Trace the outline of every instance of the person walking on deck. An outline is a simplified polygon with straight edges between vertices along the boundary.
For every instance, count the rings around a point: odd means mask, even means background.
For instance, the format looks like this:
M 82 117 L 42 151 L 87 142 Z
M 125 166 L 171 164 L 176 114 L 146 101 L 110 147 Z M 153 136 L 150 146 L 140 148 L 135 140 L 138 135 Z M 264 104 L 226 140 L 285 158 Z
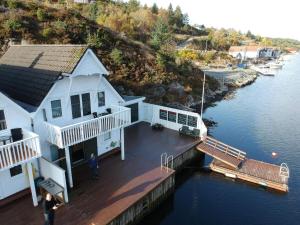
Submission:
M 55 210 L 57 209 L 56 203 L 51 194 L 49 193 L 47 193 L 46 196 L 45 200 L 44 200 L 42 205 L 43 209 L 45 222 L 44 225 L 53 225 L 54 223 Z
M 90 158 L 89 161 L 89 166 L 91 170 L 92 176 L 93 179 L 97 179 L 99 175 L 98 176 L 98 171 L 99 165 L 98 167 L 98 162 L 94 154 L 92 153 Z

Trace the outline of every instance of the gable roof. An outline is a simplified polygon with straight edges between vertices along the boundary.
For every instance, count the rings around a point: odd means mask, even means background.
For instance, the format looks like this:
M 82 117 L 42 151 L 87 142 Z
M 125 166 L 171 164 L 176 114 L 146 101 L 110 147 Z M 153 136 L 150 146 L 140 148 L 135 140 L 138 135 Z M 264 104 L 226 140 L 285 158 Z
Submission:
M 10 46 L 6 53 L 0 59 L 0 90 L 9 96 L 9 97 L 33 106 L 39 106 L 42 101 L 47 94 L 54 83 L 62 73 L 72 73 L 75 68 L 88 47 L 85 45 L 13 45 L 15 46 Z
M 246 46 L 231 46 L 229 50 L 229 52 L 240 52 L 244 51 L 242 52 L 247 51 L 257 51 L 261 49 L 263 47 L 256 45 L 250 45 Z

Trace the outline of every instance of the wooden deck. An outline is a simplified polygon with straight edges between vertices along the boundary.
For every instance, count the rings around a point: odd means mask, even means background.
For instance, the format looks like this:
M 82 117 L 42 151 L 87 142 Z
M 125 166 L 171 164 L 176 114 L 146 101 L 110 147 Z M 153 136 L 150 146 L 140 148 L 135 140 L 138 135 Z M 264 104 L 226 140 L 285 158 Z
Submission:
M 254 183 L 281 191 L 288 192 L 288 180 L 281 176 L 280 175 L 280 166 L 275 165 L 251 159 L 245 159 L 237 170 L 230 167 L 226 164 L 218 160 L 213 160 L 210 166 L 213 171 L 217 172 L 222 173 L 227 176 L 235 177 L 246 181 Z
M 55 224 L 71 225 L 88 225 L 92 224 L 97 225 L 107 224 L 145 196 L 173 174 L 171 169 L 168 173 L 160 168 L 160 155 L 164 152 L 177 156 L 196 146 L 200 141 L 189 137 L 179 136 L 178 132 L 167 129 L 160 131 L 153 131 L 149 125 L 145 123 L 140 123 L 125 129 L 125 142 L 126 160 L 122 161 L 119 154 L 100 160 L 99 180 L 91 180 L 89 174 L 89 170 L 87 166 L 74 170 L 74 182 L 75 186 L 70 195 L 70 203 L 59 209 L 56 215 L 56 219 Z M 9 205 L 0 208 L 0 225 L 28 225 L 39 225 L 43 223 L 43 217 L 41 207 L 33 208 L 32 203 L 31 196 L 26 197 L 18 200 Z

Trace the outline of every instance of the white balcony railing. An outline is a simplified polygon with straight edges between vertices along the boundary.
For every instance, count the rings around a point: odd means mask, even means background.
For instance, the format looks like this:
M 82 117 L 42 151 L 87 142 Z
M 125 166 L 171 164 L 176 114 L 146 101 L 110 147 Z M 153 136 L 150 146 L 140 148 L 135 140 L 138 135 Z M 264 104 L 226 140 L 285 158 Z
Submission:
M 14 142 L 3 145 L 0 146 L 0 171 L 10 168 L 29 161 L 33 159 L 37 158 L 41 156 L 40 144 L 38 135 L 32 132 L 22 129 L 23 135 L 23 139 L 19 141 Z
M 61 148 L 67 147 L 90 139 L 98 136 L 106 132 L 121 128 L 130 125 L 131 121 L 131 110 L 128 108 L 120 106 L 111 107 L 112 113 L 107 115 L 85 121 L 78 123 L 62 127 L 57 126 L 44 121 L 47 132 L 47 137 L 49 142 Z

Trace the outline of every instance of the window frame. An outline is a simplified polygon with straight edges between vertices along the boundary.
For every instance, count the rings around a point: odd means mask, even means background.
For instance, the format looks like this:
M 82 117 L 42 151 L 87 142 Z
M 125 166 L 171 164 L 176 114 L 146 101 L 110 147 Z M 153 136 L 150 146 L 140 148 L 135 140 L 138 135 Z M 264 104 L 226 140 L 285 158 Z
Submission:
M 98 91 L 97 94 L 98 107 L 104 107 L 106 105 L 105 92 L 106 91 Z M 104 101 L 103 103 L 105 104 L 100 104 L 100 103 L 99 99 L 100 101 L 99 94 L 102 93 L 103 95 L 103 97 L 102 97 Z
M 23 169 L 22 165 L 18 165 L 16 166 L 15 166 L 9 169 L 10 177 L 12 178 L 20 175 L 23 174 Z M 15 169 L 17 170 L 15 172 L 11 172 Z
M 62 107 L 61 99 L 54 99 L 56 100 L 51 100 L 50 102 L 51 108 L 52 118 L 54 119 L 59 118 L 63 116 Z M 56 107 L 54 108 L 52 104 L 54 102 L 59 102 L 60 106 L 61 107 Z M 58 116 L 53 113 L 53 110 L 58 110 L 56 109 L 60 109 L 60 114 Z
M 81 96 L 81 104 L 82 112 L 82 116 L 87 116 L 92 114 L 91 103 L 91 95 L 88 91 L 87 93 L 82 93 Z M 86 113 L 85 111 L 86 110 L 85 107 L 86 105 L 84 103 L 83 98 L 84 100 L 83 96 L 86 95 L 88 96 L 88 102 L 86 104 L 88 105 L 89 109 Z
M 168 111 L 164 109 L 160 109 L 159 112 L 159 119 L 168 121 Z
M 177 113 L 172 111 L 168 111 L 167 117 L 169 122 L 177 123 Z
M 76 119 L 82 117 L 81 101 L 81 97 L 80 96 L 82 95 L 78 94 L 74 94 L 70 95 L 71 111 L 72 115 L 72 119 Z M 74 117 L 76 116 L 74 116 L 75 112 L 73 109 L 73 106 L 74 104 L 72 104 L 72 97 L 76 97 L 74 96 L 78 96 L 78 103 L 75 104 L 77 105 L 79 105 L 79 109 L 80 110 L 76 109 L 77 113 L 76 111 L 77 114 L 79 111 L 79 116 Z
M 77 119 L 79 118 L 88 116 L 92 114 L 92 110 L 91 97 L 91 92 L 87 92 L 83 93 L 73 93 L 70 95 L 71 107 L 72 119 Z M 74 117 L 73 109 L 72 98 L 73 97 L 75 96 L 78 96 L 79 100 L 77 104 L 78 106 L 79 104 L 78 113 L 80 110 L 80 116 Z M 84 113 L 83 96 L 83 95 L 87 95 L 88 94 L 89 96 L 89 109 L 88 113 Z
M 4 127 L 2 130 L 0 125 L 0 132 L 3 131 L 7 130 L 7 123 L 4 109 L 0 108 L 0 111 L 3 111 L 3 118 L 4 116 L 3 120 L 0 120 L 0 122 L 3 122 L 4 126 L 2 127 Z

